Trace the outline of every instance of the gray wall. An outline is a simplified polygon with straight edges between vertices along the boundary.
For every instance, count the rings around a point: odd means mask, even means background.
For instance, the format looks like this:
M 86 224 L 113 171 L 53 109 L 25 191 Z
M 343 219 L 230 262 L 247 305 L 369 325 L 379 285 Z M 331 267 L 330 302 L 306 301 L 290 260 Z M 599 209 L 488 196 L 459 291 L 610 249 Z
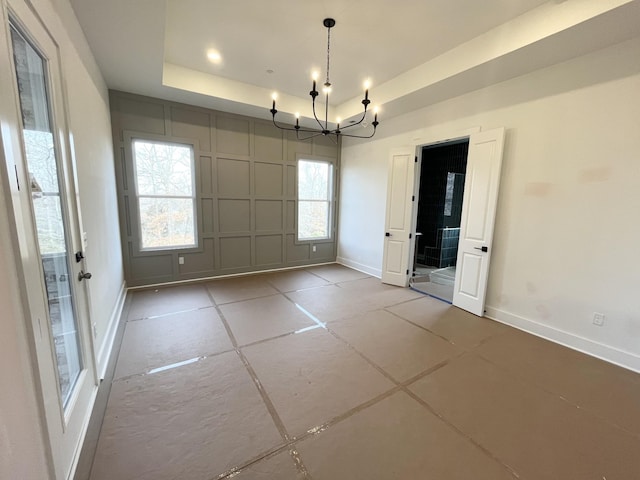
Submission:
M 336 214 L 333 215 L 332 237 L 329 241 L 296 242 L 296 161 L 301 155 L 307 158 L 321 158 L 334 162 L 334 176 L 338 173 L 339 147 L 330 138 L 320 137 L 304 142 L 297 141 L 294 135 L 278 130 L 270 122 L 111 90 L 110 99 L 125 273 L 128 285 L 133 286 L 336 261 Z M 197 251 L 172 250 L 148 252 L 139 252 L 139 240 L 130 139 L 133 134 L 152 139 L 192 143 L 195 150 L 199 246 Z M 334 206 L 337 202 L 338 179 L 336 176 Z M 184 265 L 179 265 L 178 256 L 184 256 Z

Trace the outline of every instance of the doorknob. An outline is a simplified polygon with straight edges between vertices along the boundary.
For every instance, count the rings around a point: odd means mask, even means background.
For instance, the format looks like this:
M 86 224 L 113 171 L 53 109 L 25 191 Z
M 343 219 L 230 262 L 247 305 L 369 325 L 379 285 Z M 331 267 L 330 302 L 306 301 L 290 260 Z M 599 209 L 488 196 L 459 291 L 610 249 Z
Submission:
M 474 247 L 475 249 L 480 250 L 483 252 L 488 252 L 488 248 L 487 246 L 484 246 L 480 247 Z
M 78 280 L 81 281 L 84 279 L 90 279 L 92 276 L 92 274 L 88 272 L 85 273 L 83 270 L 81 270 L 78 275 Z

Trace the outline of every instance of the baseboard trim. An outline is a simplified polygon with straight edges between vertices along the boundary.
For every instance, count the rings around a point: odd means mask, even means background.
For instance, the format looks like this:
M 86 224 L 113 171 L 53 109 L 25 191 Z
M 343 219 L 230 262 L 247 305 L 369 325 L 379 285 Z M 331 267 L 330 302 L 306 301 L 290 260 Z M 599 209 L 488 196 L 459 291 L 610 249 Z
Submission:
M 486 317 L 524 331 L 553 342 L 581 352 L 627 369 L 640 373 L 640 357 L 632 353 L 609 346 L 538 322 L 534 320 L 528 319 L 493 307 L 485 307 Z
M 112 312 L 104 339 L 100 347 L 97 357 L 97 369 L 100 381 L 104 379 L 109 359 L 114 343 L 115 338 L 125 301 L 127 292 L 126 282 L 123 282 L 120 289 L 115 305 Z
M 292 270 L 299 270 L 319 266 L 336 264 L 337 262 L 332 261 L 330 262 L 326 262 L 279 268 L 261 270 L 220 275 L 216 276 L 200 277 L 189 279 L 184 279 L 158 283 L 133 286 L 127 288 L 128 291 L 145 290 L 152 288 L 161 287 L 181 285 L 193 284 L 228 278 L 243 277 L 268 273 L 274 273 Z
M 376 269 L 343 257 L 336 257 L 336 263 L 343 265 L 361 272 L 366 273 L 375 277 L 381 278 L 381 269 Z

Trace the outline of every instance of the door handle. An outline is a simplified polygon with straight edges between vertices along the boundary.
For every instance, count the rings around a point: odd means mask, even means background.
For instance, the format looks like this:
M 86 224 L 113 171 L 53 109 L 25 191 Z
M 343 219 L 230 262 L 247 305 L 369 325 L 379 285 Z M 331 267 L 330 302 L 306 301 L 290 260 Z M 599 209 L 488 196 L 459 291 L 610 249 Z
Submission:
M 474 247 L 475 249 L 480 250 L 483 252 L 488 252 L 488 248 L 487 246 L 484 246 L 480 247 Z
M 388 232 L 386 232 L 385 235 L 387 237 L 391 237 L 392 235 Z
M 83 270 L 81 270 L 78 275 L 78 280 L 81 281 L 84 279 L 90 279 L 92 276 L 92 274 L 88 272 L 85 273 Z

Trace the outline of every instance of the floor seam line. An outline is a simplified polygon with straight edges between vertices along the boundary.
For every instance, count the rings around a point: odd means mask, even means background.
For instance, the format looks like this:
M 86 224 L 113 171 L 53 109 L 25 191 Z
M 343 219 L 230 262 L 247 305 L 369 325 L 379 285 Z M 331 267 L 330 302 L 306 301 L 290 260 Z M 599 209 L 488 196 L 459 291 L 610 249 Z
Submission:
M 473 353 L 486 362 L 497 368 L 501 371 L 517 381 L 521 386 L 536 388 L 554 397 L 558 398 L 567 405 L 584 411 L 598 419 L 604 423 L 617 429 L 631 436 L 635 439 L 640 441 L 640 433 L 629 430 L 618 424 L 609 420 L 595 411 L 588 407 L 580 405 L 569 399 L 558 392 L 551 390 L 537 382 L 534 381 L 528 382 L 524 379 L 511 371 L 487 358 L 480 353 L 472 352 Z
M 260 299 L 267 298 L 279 295 L 282 293 L 278 291 L 275 292 L 277 293 L 272 293 L 264 295 L 259 295 L 254 297 L 226 302 L 217 304 L 215 305 L 221 307 L 229 305 L 233 305 L 244 302 L 247 302 Z
M 157 372 L 151 373 L 154 369 L 148 371 L 139 373 L 135 373 L 128 375 L 112 379 L 112 384 L 115 383 L 132 379 L 146 376 L 162 372 Z M 196 358 L 200 361 L 205 359 L 212 358 L 222 355 L 226 353 L 234 352 L 236 350 L 234 348 L 230 348 L 219 352 L 209 353 L 197 356 L 192 358 Z M 155 368 L 163 368 L 161 367 L 169 366 L 167 365 L 163 365 Z M 186 366 L 189 364 L 186 364 L 175 367 L 179 368 L 182 366 Z M 175 362 L 169 365 L 176 363 L 181 363 L 180 360 L 179 362 Z M 191 360 L 192 359 L 187 359 L 183 361 Z
M 403 317 L 400 315 L 387 309 L 389 307 L 384 307 L 383 310 L 404 321 L 443 340 L 444 340 L 448 343 L 457 347 L 464 348 L 457 344 L 456 344 L 449 339 L 433 331 L 428 328 L 421 325 Z
M 226 318 L 221 310 L 220 306 L 216 305 L 216 310 L 229 336 L 235 351 L 239 357 L 257 390 L 279 433 L 285 443 L 289 443 L 291 438 L 273 403 L 261 383 L 255 371 L 239 346 L 235 337 Z M 303 475 L 305 479 L 310 480 L 310 476 L 301 459 L 294 456 L 294 462 L 299 473 Z M 207 290 L 211 298 L 212 294 Z
M 412 392 L 404 382 L 400 382 L 393 377 L 359 351 L 352 345 L 332 330 L 327 328 L 328 332 L 341 341 L 378 371 L 395 384 L 395 388 L 390 392 L 402 391 L 421 404 L 429 411 L 444 423 L 462 436 L 503 467 L 512 475 L 516 478 L 522 478 L 517 471 L 497 458 L 487 449 L 481 445 L 438 413 L 425 401 Z M 418 374 L 423 378 L 445 366 L 450 361 L 469 353 L 464 351 L 457 355 L 435 366 L 429 371 Z M 412 378 L 406 381 L 412 383 L 418 380 Z M 334 424 L 332 424 L 325 427 L 328 428 Z
M 432 414 L 450 428 L 456 432 L 490 458 L 495 461 L 507 470 L 512 475 L 516 478 L 523 480 L 523 477 L 512 467 L 497 457 L 489 450 L 465 432 L 463 431 L 439 413 L 427 402 L 412 391 L 407 387 L 402 387 L 402 390 L 412 398 L 422 405 Z
M 127 322 L 136 322 L 144 320 L 152 320 L 180 314 L 193 312 L 213 307 L 214 305 L 205 306 L 171 312 L 159 315 L 155 315 L 137 318 L 132 319 L 128 319 Z

